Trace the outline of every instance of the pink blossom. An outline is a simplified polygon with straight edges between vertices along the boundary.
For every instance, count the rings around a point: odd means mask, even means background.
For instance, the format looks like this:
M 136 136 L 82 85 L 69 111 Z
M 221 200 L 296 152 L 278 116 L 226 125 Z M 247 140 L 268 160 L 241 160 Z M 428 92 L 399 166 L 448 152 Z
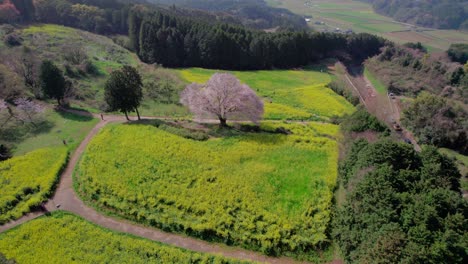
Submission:
M 189 108 L 192 113 L 199 119 L 210 118 L 218 118 L 223 126 L 226 124 L 226 120 L 248 120 L 257 123 L 263 116 L 264 110 L 262 101 L 249 86 L 240 83 L 238 79 L 231 74 L 225 73 L 215 73 L 205 85 L 193 83 L 187 86 L 181 94 L 181 103 Z

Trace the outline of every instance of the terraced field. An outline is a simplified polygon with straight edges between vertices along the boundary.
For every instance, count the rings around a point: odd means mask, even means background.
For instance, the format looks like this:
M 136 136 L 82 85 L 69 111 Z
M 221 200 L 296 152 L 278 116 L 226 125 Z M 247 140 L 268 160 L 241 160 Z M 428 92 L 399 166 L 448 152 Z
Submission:
M 339 116 L 354 112 L 354 107 L 342 97 L 337 95 L 330 89 L 325 87 L 331 80 L 331 76 L 327 73 L 314 70 L 306 70 L 283 70 L 261 71 L 233 71 L 231 73 L 237 76 L 240 80 L 248 85 L 260 96 L 264 99 L 265 107 L 265 119 L 320 120 L 327 120 L 333 116 Z M 192 68 L 188 69 L 178 70 L 181 77 L 187 82 L 205 83 L 216 70 L 210 70 L 198 68 Z
M 245 261 L 237 261 L 219 256 L 189 251 L 140 238 L 110 231 L 90 223 L 77 216 L 62 211 L 58 211 L 49 216 L 44 216 L 26 223 L 14 229 L 0 235 L 0 251 L 9 259 L 15 259 L 17 263 L 147 263 L 250 263 Z
M 148 125 L 113 125 L 106 128 L 90 143 L 75 173 L 78 191 L 84 199 L 100 209 L 132 220 L 175 232 L 183 232 L 200 238 L 238 245 L 272 254 L 314 255 L 319 245 L 327 245 L 326 230 L 330 220 L 330 206 L 337 175 L 338 144 L 333 138 L 338 136 L 338 129 L 336 125 L 318 123 L 306 124 L 287 124 L 267 123 L 262 125 L 267 131 L 273 131 L 280 125 L 292 131 L 292 136 L 268 132 L 239 134 L 235 136 L 215 138 L 205 141 L 189 140 Z

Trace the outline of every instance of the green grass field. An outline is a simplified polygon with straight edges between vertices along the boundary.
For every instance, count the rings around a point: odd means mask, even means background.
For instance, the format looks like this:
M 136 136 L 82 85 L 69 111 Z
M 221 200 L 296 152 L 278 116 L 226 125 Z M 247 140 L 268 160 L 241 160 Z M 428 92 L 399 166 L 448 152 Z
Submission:
M 227 263 L 249 263 L 246 261 L 237 261 L 218 256 L 194 252 L 174 247 L 121 233 L 113 232 L 90 223 L 75 215 L 61 211 L 57 211 L 48 216 L 44 216 L 26 223 L 0 235 L 0 251 L 9 259 L 15 259 L 17 263 L 127 263 Z
M 22 156 L 15 157 L 6 161 L 0 162 L 0 188 L 2 191 L 0 198 L 0 224 L 19 218 L 26 213 L 46 200 L 52 193 L 52 187 L 58 181 L 59 174 L 66 163 L 68 155 L 67 149 L 63 146 L 58 148 L 47 148 L 34 151 Z
M 355 108 L 342 97 L 337 95 L 330 89 L 325 87 L 331 80 L 330 74 L 313 70 L 306 70 L 283 70 L 261 71 L 236 71 L 230 72 L 235 75 L 244 83 L 248 85 L 260 96 L 264 99 L 265 111 L 264 119 L 311 119 L 326 120 L 330 117 L 352 113 Z M 197 68 L 178 70 L 179 74 L 185 81 L 190 82 L 204 83 L 217 71 Z
M 67 146 L 70 151 L 73 151 L 79 144 L 93 127 L 98 123 L 98 119 L 80 116 L 68 113 L 58 112 L 48 108 L 45 113 L 45 118 L 46 122 L 36 131 L 27 135 L 26 138 L 18 142 L 15 147 L 14 155 L 22 155 L 31 151 L 42 148 L 63 146 L 63 140 L 67 141 Z
M 386 94 L 387 92 L 387 87 L 378 79 L 366 68 L 364 71 L 364 76 L 371 82 L 372 86 L 376 89 L 378 93 L 382 94 Z
M 202 141 L 189 140 L 148 125 L 113 125 L 106 128 L 93 139 L 86 151 L 75 174 L 76 188 L 83 198 L 102 210 L 114 213 L 126 218 L 175 232 L 183 232 L 194 236 L 252 248 L 269 254 L 291 252 L 301 255 L 312 254 L 319 244 L 327 244 L 326 230 L 330 220 L 330 207 L 337 175 L 338 146 L 336 141 L 330 137 L 338 137 L 338 129 L 336 125 L 319 123 L 305 124 L 288 124 L 267 123 L 262 126 L 271 130 L 281 125 L 293 131 L 292 135 L 268 133 L 245 133 Z
M 356 32 L 365 32 L 379 35 L 399 43 L 414 42 L 421 42 L 431 51 L 439 52 L 447 50 L 451 43 L 468 43 L 468 33 L 455 30 L 436 30 L 417 27 L 396 21 L 391 18 L 375 13 L 370 5 L 361 1 L 345 0 L 267 0 L 268 4 L 275 7 L 285 8 L 295 13 L 306 16 L 311 16 L 312 20 L 310 26 L 319 30 L 326 30 L 333 31 L 337 28 L 344 30 L 351 29 Z M 315 25 L 317 21 L 323 22 L 323 25 Z

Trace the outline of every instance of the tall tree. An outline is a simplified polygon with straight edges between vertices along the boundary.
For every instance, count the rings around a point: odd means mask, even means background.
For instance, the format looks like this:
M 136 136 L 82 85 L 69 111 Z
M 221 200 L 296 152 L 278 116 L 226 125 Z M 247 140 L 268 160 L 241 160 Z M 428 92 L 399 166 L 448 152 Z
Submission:
M 106 83 L 105 88 L 105 99 L 111 111 L 119 111 L 123 112 L 129 121 L 128 112 L 136 111 L 139 121 L 141 118 L 138 109 L 143 96 L 142 89 L 142 80 L 140 75 L 134 67 L 128 66 L 124 66 L 119 70 L 112 72 L 110 77 Z
M 243 84 L 233 75 L 226 73 L 215 73 L 205 85 L 193 83 L 187 86 L 181 95 L 181 103 L 188 106 L 198 119 L 215 117 L 219 119 L 221 128 L 227 126 L 227 119 L 248 120 L 257 123 L 261 118 L 264 112 L 263 103 L 261 100 L 249 86 Z
M 65 79 L 61 70 L 52 62 L 48 60 L 44 60 L 41 66 L 41 71 L 40 75 L 41 87 L 43 92 L 47 97 L 56 99 L 58 104 L 61 105 L 65 94 L 66 84 Z

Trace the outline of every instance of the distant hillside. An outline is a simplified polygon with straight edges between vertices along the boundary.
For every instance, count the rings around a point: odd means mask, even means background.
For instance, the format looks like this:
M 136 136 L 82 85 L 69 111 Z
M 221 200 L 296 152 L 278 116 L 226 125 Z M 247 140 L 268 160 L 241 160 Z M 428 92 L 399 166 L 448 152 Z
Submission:
M 381 14 L 389 16 L 399 21 L 415 24 L 420 26 L 443 29 L 455 29 L 468 30 L 468 0 L 384 0 L 359 0 L 361 1 L 371 3 L 375 11 Z
M 243 25 L 249 27 L 259 29 L 265 29 L 276 28 L 294 30 L 302 30 L 307 29 L 307 25 L 303 17 L 295 14 L 285 9 L 269 7 L 263 0 L 147 0 L 148 2 L 157 4 L 174 5 L 181 7 L 190 8 L 208 11 L 228 14 L 241 20 Z

